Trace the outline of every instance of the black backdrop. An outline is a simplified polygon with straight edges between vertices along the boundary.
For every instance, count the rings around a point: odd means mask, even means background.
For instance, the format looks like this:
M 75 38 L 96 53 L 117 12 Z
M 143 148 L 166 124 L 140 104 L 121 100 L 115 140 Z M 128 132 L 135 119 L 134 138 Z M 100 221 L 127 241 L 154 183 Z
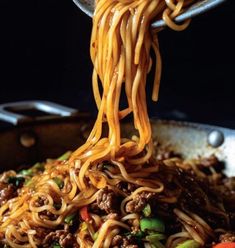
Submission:
M 18 1 L 0 0 L 0 103 L 23 100 L 36 99 L 41 99 L 53 101 L 80 109 L 82 111 L 96 112 L 91 89 L 91 75 L 92 67 L 89 57 L 89 40 L 91 29 L 91 19 L 80 11 L 71 0 L 28 0 Z M 228 0 L 225 4 L 199 17 L 194 18 L 190 26 L 187 30 L 178 33 L 168 29 L 161 32 L 159 36 L 163 61 L 163 72 L 160 91 L 160 98 L 157 104 L 149 101 L 149 112 L 151 116 L 156 116 L 231 126 L 235 127 L 235 99 L 234 95 L 235 73 L 235 63 L 234 58 L 235 46 L 235 1 Z

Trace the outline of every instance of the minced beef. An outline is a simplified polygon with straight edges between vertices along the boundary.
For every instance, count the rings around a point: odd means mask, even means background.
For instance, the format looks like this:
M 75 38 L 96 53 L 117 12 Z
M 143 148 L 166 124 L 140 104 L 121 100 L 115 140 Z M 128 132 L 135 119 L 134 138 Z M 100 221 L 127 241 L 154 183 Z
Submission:
M 14 185 L 2 182 L 0 182 L 0 206 L 1 206 L 7 201 L 12 198 L 14 198 L 17 194 L 17 193 L 16 189 Z
M 51 247 L 54 243 L 59 243 L 62 248 L 78 248 L 79 246 L 76 241 L 76 239 L 73 234 L 72 234 L 67 231 L 62 230 L 58 230 L 54 232 L 50 232 L 45 238 L 43 242 L 43 247 L 47 248 Z
M 138 185 L 135 185 L 135 184 L 123 181 L 119 182 L 116 186 L 116 187 L 125 193 L 130 194 L 138 188 Z
M 115 235 L 112 241 L 111 247 L 116 248 L 138 248 L 138 245 L 135 244 L 135 240 L 134 237 L 129 236 L 125 237 L 124 237 L 120 235 L 116 235 L 116 237 Z
M 125 210 L 126 208 L 126 212 L 130 213 L 134 213 L 142 211 L 143 209 L 151 198 L 155 195 L 155 193 L 149 192 L 143 192 L 141 193 L 136 195 L 133 199 L 134 200 L 129 201 L 126 205 Z
M 116 247 L 114 246 L 120 246 L 123 242 L 123 237 L 121 235 L 118 235 L 114 236 L 114 237 L 112 241 L 112 246 Z
M 37 227 L 36 234 L 37 235 L 35 235 L 37 239 L 43 240 L 48 234 L 49 232 L 50 234 L 50 230 L 46 229 L 47 228 Z
M 97 197 L 97 205 L 99 209 L 103 210 L 107 213 L 113 213 L 118 211 L 119 204 L 118 203 L 118 196 L 111 190 L 106 187 L 107 188 L 102 189 L 99 193 Z
M 111 213 L 107 215 L 106 218 L 108 220 L 118 220 L 119 218 L 118 214 L 116 213 Z
M 35 204 L 34 202 L 35 207 L 40 207 L 48 204 L 48 199 L 46 197 L 42 196 L 40 196 L 35 202 Z
M 235 242 L 235 233 L 231 232 L 227 232 L 229 233 L 221 234 L 219 237 L 219 241 L 223 243 L 224 242 Z
M 39 215 L 41 219 L 52 220 L 56 220 L 58 216 L 52 213 L 48 210 L 45 210 L 41 212 L 40 213 Z
M 200 159 L 200 163 L 199 166 L 201 165 L 203 167 L 214 167 L 218 165 L 219 165 L 220 162 L 219 161 L 217 157 L 213 154 L 208 157 L 204 157 Z

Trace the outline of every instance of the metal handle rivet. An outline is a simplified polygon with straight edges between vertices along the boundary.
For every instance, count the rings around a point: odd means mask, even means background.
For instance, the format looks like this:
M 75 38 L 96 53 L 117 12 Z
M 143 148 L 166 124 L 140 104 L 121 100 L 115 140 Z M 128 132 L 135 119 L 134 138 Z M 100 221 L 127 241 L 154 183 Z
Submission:
M 220 131 L 218 130 L 214 130 L 210 132 L 208 136 L 208 144 L 215 148 L 221 146 L 223 144 L 224 140 L 224 134 Z
M 27 148 L 29 148 L 33 146 L 34 144 L 35 146 L 36 140 L 33 134 L 25 133 L 21 135 L 20 140 L 21 145 Z

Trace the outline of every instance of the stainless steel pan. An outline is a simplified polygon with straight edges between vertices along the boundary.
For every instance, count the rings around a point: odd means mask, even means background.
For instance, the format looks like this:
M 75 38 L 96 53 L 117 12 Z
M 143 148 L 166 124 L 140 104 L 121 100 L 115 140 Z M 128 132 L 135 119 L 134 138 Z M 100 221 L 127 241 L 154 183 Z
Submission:
M 68 150 L 73 150 L 80 145 L 84 143 L 89 132 L 92 126 L 93 121 L 89 115 L 81 113 L 73 109 L 49 102 L 41 101 L 22 102 L 0 105 L 0 119 L 13 124 L 5 128 L 0 133 L 0 171 L 6 170 L 24 165 L 28 165 L 49 158 L 57 157 Z M 153 134 L 154 138 L 163 146 L 170 146 L 176 152 L 181 154 L 186 158 L 194 158 L 214 154 L 224 161 L 226 167 L 225 171 L 227 175 L 235 175 L 235 130 L 214 126 L 192 123 L 159 120 L 157 121 L 152 121 Z M 36 109 L 46 113 L 46 115 L 31 117 L 17 113 L 15 112 L 24 111 L 30 111 Z M 124 133 L 129 135 L 134 132 L 130 123 L 124 123 L 122 127 Z

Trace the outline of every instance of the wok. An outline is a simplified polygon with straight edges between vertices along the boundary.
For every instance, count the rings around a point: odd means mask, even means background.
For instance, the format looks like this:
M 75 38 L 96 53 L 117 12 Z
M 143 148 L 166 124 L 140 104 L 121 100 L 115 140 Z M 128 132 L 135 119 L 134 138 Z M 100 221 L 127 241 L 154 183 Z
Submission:
M 0 120 L 14 124 L 1 130 L 0 135 L 0 171 L 7 170 L 21 166 L 31 165 L 36 162 L 44 160 L 48 158 L 55 158 L 69 150 L 73 150 L 85 142 L 87 136 L 92 126 L 93 121 L 89 115 L 70 108 L 53 103 L 44 101 L 27 101 L 25 102 L 19 102 L 0 105 Z M 152 120 L 153 137 L 163 146 L 167 146 L 173 149 L 176 153 L 180 153 L 186 158 L 196 158 L 199 156 L 207 156 L 214 154 L 225 163 L 225 173 L 229 176 L 235 175 L 235 130 L 214 126 L 192 123 L 158 120 Z M 123 132 L 129 135 L 134 132 L 131 124 L 127 122 L 122 125 Z M 28 112 L 33 110 L 38 111 L 36 116 L 23 115 L 22 112 Z

